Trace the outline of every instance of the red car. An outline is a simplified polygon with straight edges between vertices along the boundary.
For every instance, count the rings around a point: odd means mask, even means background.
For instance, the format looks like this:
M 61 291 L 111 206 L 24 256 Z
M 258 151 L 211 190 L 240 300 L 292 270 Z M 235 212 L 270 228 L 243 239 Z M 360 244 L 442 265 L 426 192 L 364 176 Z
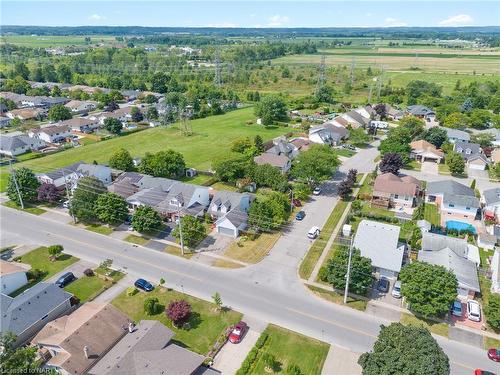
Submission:
M 240 343 L 242 339 L 248 328 L 247 324 L 245 322 L 241 321 L 235 325 L 228 338 L 231 343 L 235 344 Z
M 496 375 L 496 374 L 489 371 L 478 369 L 476 369 L 474 373 L 474 375 Z
M 293 199 L 293 205 L 296 207 L 301 207 L 302 205 L 301 201 L 297 199 Z
M 492 348 L 488 350 L 487 354 L 489 359 L 490 359 L 496 362 L 500 362 L 500 349 L 498 349 Z

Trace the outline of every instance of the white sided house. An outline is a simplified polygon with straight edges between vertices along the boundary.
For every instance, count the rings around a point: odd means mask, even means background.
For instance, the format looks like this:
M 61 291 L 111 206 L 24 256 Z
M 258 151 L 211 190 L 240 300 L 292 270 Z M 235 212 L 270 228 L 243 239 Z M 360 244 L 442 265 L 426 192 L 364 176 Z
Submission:
M 54 184 L 57 188 L 62 189 L 67 185 L 70 190 L 76 188 L 77 183 L 80 178 L 88 176 L 94 177 L 98 179 L 106 186 L 110 185 L 112 181 L 111 170 L 109 167 L 101 165 L 87 164 L 82 162 L 78 162 L 63 168 L 58 169 L 44 174 L 37 174 L 37 179 L 42 183 Z
M 8 295 L 22 287 L 28 283 L 26 273 L 31 267 L 31 266 L 16 262 L 8 262 L 0 259 L 0 277 L 1 293 Z
M 248 213 L 253 196 L 249 194 L 225 191 L 219 191 L 215 193 L 213 197 L 207 213 L 210 215 L 215 222 L 217 233 L 235 238 L 239 236 L 240 232 L 247 228 Z
M 58 143 L 63 141 L 67 138 L 71 136 L 71 128 L 68 126 L 63 125 L 63 126 L 52 125 L 43 128 L 37 129 L 33 129 L 28 132 L 28 136 L 32 138 L 36 138 L 44 141 L 48 143 Z

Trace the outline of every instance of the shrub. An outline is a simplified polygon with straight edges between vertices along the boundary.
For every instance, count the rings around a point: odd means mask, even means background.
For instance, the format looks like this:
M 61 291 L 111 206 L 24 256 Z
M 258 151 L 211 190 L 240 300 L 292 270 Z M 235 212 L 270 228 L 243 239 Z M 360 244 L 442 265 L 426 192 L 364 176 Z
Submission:
M 319 271 L 318 273 L 318 277 L 321 281 L 326 282 L 328 281 L 328 273 L 329 275 L 328 269 L 324 266 L 322 266 Z
M 240 368 L 236 373 L 236 375 L 247 375 L 250 371 L 257 357 L 258 353 L 258 349 L 255 347 L 251 349 L 246 358 L 243 362 Z
M 28 271 L 27 271 L 26 275 L 27 275 L 28 280 L 38 280 L 42 278 L 44 274 L 44 272 L 39 269 L 32 269 Z
M 84 275 L 89 277 L 94 276 L 94 271 L 92 269 L 88 268 L 89 269 L 85 269 L 83 272 Z
M 262 359 L 265 365 L 266 369 L 270 369 L 273 373 L 276 367 L 276 360 L 274 356 L 272 354 L 268 353 L 264 353 L 262 356 Z
M 63 246 L 61 245 L 53 245 L 48 247 L 48 253 L 52 256 L 57 258 L 62 252 L 63 250 Z
M 179 327 L 188 320 L 191 312 L 191 307 L 187 301 L 183 300 L 179 300 L 177 301 L 172 301 L 169 305 L 166 310 L 166 315 L 172 322 L 175 326 Z
M 263 332 L 256 342 L 255 346 L 257 349 L 261 349 L 265 344 L 268 338 L 268 334 Z
M 134 287 L 129 287 L 126 292 L 127 296 L 132 296 L 138 293 L 138 289 Z
M 286 372 L 287 375 L 302 375 L 302 373 L 300 369 L 297 365 L 291 364 L 290 363 L 287 367 Z
M 144 311 L 149 315 L 154 315 L 160 312 L 161 307 L 160 306 L 158 298 L 154 297 L 149 297 L 151 298 L 146 298 L 144 302 Z

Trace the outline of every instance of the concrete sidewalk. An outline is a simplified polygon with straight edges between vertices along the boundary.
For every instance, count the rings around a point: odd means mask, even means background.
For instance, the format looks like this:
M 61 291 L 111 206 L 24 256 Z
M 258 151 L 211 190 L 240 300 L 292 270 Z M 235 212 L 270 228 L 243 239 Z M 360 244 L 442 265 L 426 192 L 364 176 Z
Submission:
M 331 345 L 321 373 L 323 375 L 342 375 L 346 374 L 353 375 L 362 375 L 362 369 L 357 362 L 360 355 L 351 351 L 334 345 Z
M 93 300 L 94 302 L 103 303 L 109 303 L 116 297 L 126 289 L 134 284 L 135 279 L 132 275 L 127 275 L 120 280 L 114 285 L 102 293 Z

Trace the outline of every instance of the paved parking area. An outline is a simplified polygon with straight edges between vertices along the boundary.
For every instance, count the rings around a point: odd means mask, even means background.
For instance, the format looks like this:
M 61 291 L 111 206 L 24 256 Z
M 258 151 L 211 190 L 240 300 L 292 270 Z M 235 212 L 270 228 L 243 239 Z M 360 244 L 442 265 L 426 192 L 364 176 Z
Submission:
M 468 168 L 467 171 L 468 177 L 472 178 L 489 179 L 489 175 L 487 171 L 485 170 L 479 170 L 471 168 Z
M 94 263 L 83 260 L 79 260 L 79 261 L 71 265 L 60 272 L 51 277 L 51 278 L 45 281 L 50 282 L 54 282 L 62 275 L 67 272 L 72 272 L 75 276 L 77 278 L 84 276 L 83 271 L 89 268 L 93 269 L 97 267 L 98 265 Z
M 394 298 L 391 293 L 392 291 L 393 286 L 396 280 L 390 279 L 389 278 L 389 283 L 390 283 L 388 292 L 385 293 L 380 291 L 377 289 L 378 281 L 379 280 L 374 280 L 370 293 L 370 299 L 375 300 L 395 306 L 400 307 L 401 307 L 402 299 Z
M 235 240 L 231 237 L 219 234 L 214 230 L 208 234 L 204 240 L 198 245 L 195 251 L 198 252 L 217 252 L 221 253 Z
M 423 162 L 421 166 L 421 170 L 424 174 L 425 173 L 433 175 L 438 175 L 438 164 L 433 162 L 425 161 L 427 162 Z
M 462 303 L 462 315 L 461 317 L 453 316 L 452 314 L 451 318 L 452 322 L 458 326 L 462 325 L 473 329 L 481 330 L 484 322 L 483 321 L 483 316 L 484 312 L 482 312 L 481 318 L 482 318 L 480 322 L 476 322 L 468 319 L 467 316 L 467 308 L 466 303 Z

